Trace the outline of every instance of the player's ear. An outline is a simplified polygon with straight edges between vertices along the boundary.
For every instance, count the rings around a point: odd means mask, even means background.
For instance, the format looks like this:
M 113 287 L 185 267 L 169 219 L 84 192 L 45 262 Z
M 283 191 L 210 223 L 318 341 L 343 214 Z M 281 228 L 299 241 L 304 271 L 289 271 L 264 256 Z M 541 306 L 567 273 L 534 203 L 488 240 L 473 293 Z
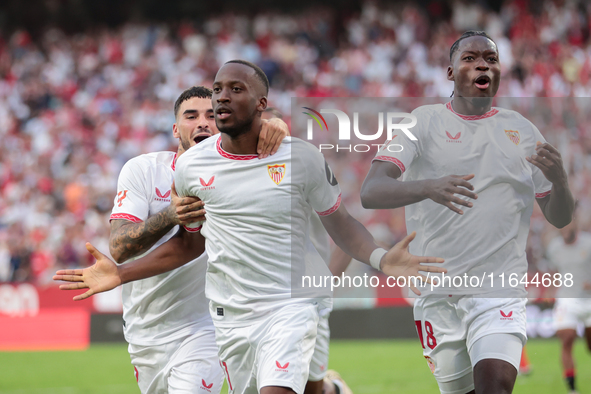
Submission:
M 176 138 L 180 138 L 180 134 L 176 123 L 174 123 L 172 128 L 173 130 L 173 137 Z
M 454 81 L 453 68 L 453 66 L 449 65 L 447 71 L 447 79 L 450 81 Z
M 267 107 L 268 101 L 267 103 L 267 98 L 266 96 L 262 96 L 259 100 L 257 107 L 257 110 L 260 112 L 264 112 Z

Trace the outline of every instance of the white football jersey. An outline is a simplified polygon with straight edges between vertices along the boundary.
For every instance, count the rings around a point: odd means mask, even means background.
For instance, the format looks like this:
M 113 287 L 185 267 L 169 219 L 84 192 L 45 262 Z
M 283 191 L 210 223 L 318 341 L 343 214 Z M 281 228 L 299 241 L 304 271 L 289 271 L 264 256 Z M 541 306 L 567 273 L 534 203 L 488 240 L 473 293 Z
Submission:
M 208 309 L 208 303 L 204 293 L 207 255 L 203 255 L 191 262 L 172 271 L 146 279 L 122 285 L 124 332 L 127 343 L 143 346 L 160 345 L 196 332 L 206 327 L 212 328 L 212 323 Z M 171 187 L 174 177 L 176 153 L 172 152 L 158 152 L 138 156 L 128 161 L 122 169 L 118 181 L 118 189 L 110 219 L 123 219 L 137 223 L 145 220 L 169 206 L 171 199 Z M 179 230 L 177 225 L 159 240 L 145 255 L 170 239 Z M 142 255 L 127 261 L 138 259 Z
M 331 275 L 321 257 L 312 245 L 307 234 L 310 216 L 310 207 L 322 215 L 332 214 L 341 205 L 340 189 L 322 155 L 311 145 L 296 138 L 286 137 L 275 155 L 259 160 L 256 155 L 232 155 L 222 149 L 220 136 L 214 136 L 187 151 L 178 161 L 175 182 L 179 195 L 197 196 L 205 202 L 206 218 L 201 231 L 206 239 L 206 247 L 209 258 L 206 286 L 206 297 L 211 300 L 210 307 L 215 323 L 220 326 L 245 325 L 287 304 L 301 302 L 311 302 L 312 297 L 326 306 L 331 303 L 324 293 L 320 295 L 301 286 L 302 277 L 316 272 Z
M 383 146 L 374 159 L 392 162 L 402 170 L 404 182 L 441 178 L 446 176 L 476 174 L 471 182 L 478 197 L 471 208 L 461 207 L 464 213 L 460 215 L 429 199 L 405 207 L 407 232 L 417 231 L 417 236 L 410 246 L 411 254 L 444 257 L 448 276 L 475 276 L 479 278 L 479 286 L 475 289 L 476 280 L 467 286 L 446 288 L 441 294 L 490 294 L 495 291 L 500 296 L 509 296 L 508 276 L 516 272 L 520 280 L 527 269 L 525 249 L 534 200 L 549 195 L 552 185 L 539 169 L 526 161 L 526 157 L 535 153 L 536 141 L 545 142 L 541 134 L 533 124 L 515 111 L 493 108 L 483 116 L 464 116 L 454 112 L 451 103 L 421 106 L 413 111 L 419 122 L 411 130 L 417 140 L 413 141 L 401 133 Z M 512 296 L 523 296 L 526 292 L 521 288 Z M 504 288 L 499 276 L 505 272 Z M 429 289 L 425 288 L 420 291 L 427 295 Z M 495 282 L 491 287 L 491 277 Z
M 591 297 L 591 291 L 583 289 L 586 283 L 591 287 L 591 233 L 579 232 L 575 241 L 573 244 L 566 244 L 561 236 L 554 238 L 550 243 L 547 250 L 547 256 L 552 266 L 557 272 L 561 273 L 563 282 L 565 274 L 571 274 L 573 279 L 572 286 L 567 286 L 572 283 L 564 284 L 558 288 L 556 298 L 587 298 Z

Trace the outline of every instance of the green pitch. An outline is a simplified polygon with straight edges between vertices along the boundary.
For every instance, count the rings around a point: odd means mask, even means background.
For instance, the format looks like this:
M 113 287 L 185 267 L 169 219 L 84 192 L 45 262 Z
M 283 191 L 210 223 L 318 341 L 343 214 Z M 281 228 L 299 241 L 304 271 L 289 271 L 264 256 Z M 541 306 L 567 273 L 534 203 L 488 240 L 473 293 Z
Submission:
M 83 352 L 42 352 L 0 353 L 0 394 L 116 394 L 139 393 L 125 344 L 111 345 L 96 345 Z M 396 393 L 413 394 L 438 393 L 437 386 L 422 355 L 417 341 L 333 341 L 331 345 L 331 356 L 330 367 L 339 371 L 356 394 L 385 394 Z M 559 343 L 555 340 L 530 340 L 527 349 L 534 370 L 530 376 L 518 377 L 514 394 L 566 393 L 559 362 Z M 575 350 L 578 374 L 577 379 L 581 394 L 591 393 L 591 356 L 587 353 L 583 340 L 578 340 Z

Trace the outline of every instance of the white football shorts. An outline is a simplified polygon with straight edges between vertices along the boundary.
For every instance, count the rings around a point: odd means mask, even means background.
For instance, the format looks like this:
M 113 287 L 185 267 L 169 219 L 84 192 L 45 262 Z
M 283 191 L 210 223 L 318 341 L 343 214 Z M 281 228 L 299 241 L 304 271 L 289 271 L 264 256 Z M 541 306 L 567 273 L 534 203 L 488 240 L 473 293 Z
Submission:
M 161 345 L 151 346 L 140 346 L 130 344 L 128 348 L 138 385 L 142 394 L 219 394 L 223 385 L 224 375 L 219 362 L 214 330 L 210 329 L 200 331 L 188 337 Z
M 330 331 L 328 319 L 330 314 L 328 313 L 320 316 L 317 331 L 317 336 L 314 351 L 310 365 L 310 370 L 308 380 L 315 382 L 323 380 L 328 366 L 329 356 L 330 335 Z
M 450 394 L 465 394 L 474 388 L 472 371 L 477 362 L 483 359 L 499 359 L 509 362 L 518 369 L 522 348 L 526 341 L 526 299 L 508 298 L 480 298 L 459 295 L 446 297 L 434 295 L 416 299 L 414 306 L 414 315 L 416 327 L 426 360 L 439 385 L 441 393 Z
M 569 298 L 557 298 L 553 310 L 553 316 L 554 326 L 556 330 L 572 329 L 576 330 L 579 322 L 584 324 L 585 327 L 591 327 L 591 303 L 589 299 Z
M 258 394 L 262 387 L 273 386 L 289 387 L 298 394 L 303 393 L 308 378 L 310 362 L 314 351 L 319 317 L 317 304 L 298 303 L 285 306 L 251 325 L 242 327 L 216 327 L 216 338 L 219 350 L 220 362 L 226 374 L 230 394 Z

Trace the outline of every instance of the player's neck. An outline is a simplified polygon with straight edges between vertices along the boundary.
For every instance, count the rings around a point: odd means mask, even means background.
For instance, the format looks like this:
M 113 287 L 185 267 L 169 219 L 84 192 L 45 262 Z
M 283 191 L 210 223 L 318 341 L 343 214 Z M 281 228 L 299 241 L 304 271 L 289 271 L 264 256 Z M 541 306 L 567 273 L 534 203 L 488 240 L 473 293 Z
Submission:
M 454 99 L 452 101 L 452 107 L 455 112 L 459 114 L 468 116 L 475 115 L 483 115 L 492 109 L 492 97 L 488 98 L 466 98 L 459 96 L 454 95 Z
M 221 145 L 223 150 L 231 154 L 242 155 L 257 154 L 258 139 L 261 127 L 261 124 L 254 122 L 251 128 L 245 132 L 238 135 L 232 136 L 221 131 Z

